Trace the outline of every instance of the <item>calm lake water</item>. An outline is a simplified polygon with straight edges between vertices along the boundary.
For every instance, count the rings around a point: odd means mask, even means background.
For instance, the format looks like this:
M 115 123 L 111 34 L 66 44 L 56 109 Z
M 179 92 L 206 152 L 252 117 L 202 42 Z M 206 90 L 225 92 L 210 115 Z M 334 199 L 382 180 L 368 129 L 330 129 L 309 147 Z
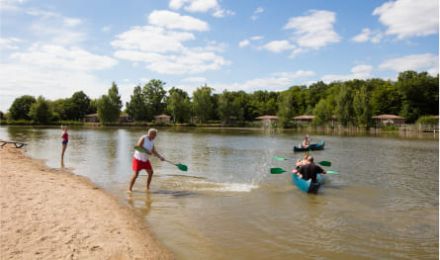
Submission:
M 174 166 L 154 158 L 152 162 L 155 172 L 150 193 L 144 192 L 146 177 L 139 177 L 132 194 L 126 193 L 131 172 L 132 147 L 146 129 L 116 129 L 69 129 L 70 139 L 65 158 L 65 167 L 71 169 L 77 174 L 85 176 L 129 205 L 142 215 L 160 241 L 172 251 L 178 259 L 369 259 L 438 259 L 439 245 L 439 147 L 438 138 L 431 134 L 420 138 L 407 138 L 368 136 L 335 136 L 313 135 L 311 141 L 326 140 L 326 150 L 312 152 L 317 161 L 328 160 L 334 164 L 328 169 L 337 170 L 341 174 L 330 176 L 318 195 L 308 195 L 297 190 L 291 183 L 290 174 L 270 175 L 269 168 L 274 167 L 292 168 L 293 161 L 278 162 L 272 159 L 274 155 L 297 159 L 303 154 L 293 154 L 292 147 L 301 141 L 303 134 L 291 132 L 269 133 L 259 130 L 231 129 L 204 129 L 184 130 L 160 129 L 155 146 L 167 159 L 188 165 L 189 172 L 181 172 Z M 45 160 L 50 167 L 60 168 L 61 131 L 57 128 L 0 127 L 0 139 L 27 141 L 27 153 L 32 157 Z

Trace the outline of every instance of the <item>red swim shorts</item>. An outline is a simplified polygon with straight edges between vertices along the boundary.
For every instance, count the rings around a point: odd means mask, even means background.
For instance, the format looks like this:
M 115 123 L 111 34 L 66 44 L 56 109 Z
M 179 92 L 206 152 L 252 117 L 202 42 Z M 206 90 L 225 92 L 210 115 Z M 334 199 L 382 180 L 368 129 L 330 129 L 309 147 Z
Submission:
M 152 166 L 149 160 L 145 161 L 138 160 L 134 158 L 132 160 L 132 167 L 133 171 L 139 171 L 144 169 L 145 170 L 152 170 Z

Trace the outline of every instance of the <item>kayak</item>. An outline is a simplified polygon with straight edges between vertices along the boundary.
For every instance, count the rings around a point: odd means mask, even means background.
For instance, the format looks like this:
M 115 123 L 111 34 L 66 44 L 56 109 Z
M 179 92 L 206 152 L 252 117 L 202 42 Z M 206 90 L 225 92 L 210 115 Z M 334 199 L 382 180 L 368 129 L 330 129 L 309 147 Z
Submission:
M 311 144 L 306 148 L 305 148 L 301 146 L 294 146 L 293 149 L 294 152 L 302 152 L 312 150 L 323 150 L 325 145 L 325 141 L 321 141 L 318 143 Z
M 297 174 L 293 173 L 292 174 L 292 181 L 295 186 L 302 191 L 308 193 L 317 193 L 321 185 L 325 183 L 326 176 L 319 174 L 317 174 L 317 178 L 318 182 L 316 183 L 311 183 L 311 179 L 307 180 L 300 178 Z

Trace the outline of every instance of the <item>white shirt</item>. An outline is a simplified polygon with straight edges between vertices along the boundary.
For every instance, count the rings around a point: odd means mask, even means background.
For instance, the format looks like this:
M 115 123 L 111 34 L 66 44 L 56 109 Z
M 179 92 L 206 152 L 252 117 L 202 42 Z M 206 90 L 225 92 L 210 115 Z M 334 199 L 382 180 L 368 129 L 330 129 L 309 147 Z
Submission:
M 153 141 L 149 139 L 147 135 L 143 135 L 145 136 L 142 136 L 143 140 L 143 148 L 149 151 L 150 152 L 152 151 L 154 144 L 154 142 Z M 146 162 L 149 158 L 147 153 L 142 153 L 136 150 L 135 149 L 133 156 L 135 159 Z

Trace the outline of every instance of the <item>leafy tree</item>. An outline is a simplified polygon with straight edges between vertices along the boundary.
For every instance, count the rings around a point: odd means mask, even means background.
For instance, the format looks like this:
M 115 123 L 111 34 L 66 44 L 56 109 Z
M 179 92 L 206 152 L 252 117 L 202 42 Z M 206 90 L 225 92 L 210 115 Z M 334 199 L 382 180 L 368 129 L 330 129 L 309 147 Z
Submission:
M 399 114 L 401 110 L 401 96 L 395 84 L 391 84 L 391 82 L 381 80 L 377 80 L 373 83 L 374 89 L 371 94 L 371 107 L 373 115 L 386 114 Z
M 71 109 L 67 110 L 68 112 L 68 119 L 76 120 L 80 120 L 83 119 L 90 109 L 90 103 L 91 101 L 89 97 L 82 91 L 78 91 L 73 94 L 69 101 L 68 100 Z
M 26 120 L 30 120 L 29 112 L 32 104 L 36 102 L 36 100 L 33 96 L 25 95 L 18 98 L 16 98 L 10 108 L 9 107 L 10 118 L 14 120 L 24 119 Z
M 370 122 L 371 122 L 371 115 L 372 117 L 370 102 L 370 93 L 367 88 L 367 86 L 363 85 L 365 86 L 362 86 L 354 92 L 353 105 L 354 110 L 356 119 L 356 125 L 360 127 L 364 127 L 366 128 L 368 127 Z
M 245 118 L 247 107 L 248 100 L 247 99 L 247 95 L 244 91 L 232 92 L 225 90 L 219 97 L 218 106 L 218 110 L 220 118 L 224 124 L 229 124 L 233 121 L 243 122 Z
M 171 114 L 174 121 L 175 122 L 183 123 L 189 121 L 191 114 L 191 105 L 190 100 L 188 94 L 184 90 L 177 88 L 172 87 L 169 91 L 169 95 L 166 100 L 167 107 L 167 111 Z
M 339 92 L 336 97 L 336 118 L 337 116 L 339 122 L 345 127 L 353 124 L 354 122 L 353 99 L 353 91 L 352 87 L 348 84 L 341 84 L 339 91 Z
M 34 122 L 41 123 L 49 123 L 52 117 L 52 111 L 51 111 L 49 102 L 41 96 L 37 98 L 36 102 L 31 105 L 29 112 L 29 116 Z
M 146 105 L 144 97 L 141 86 L 137 86 L 134 88 L 133 95 L 132 94 L 131 97 L 130 102 L 127 102 L 126 105 L 127 112 L 134 120 L 139 121 L 144 121 L 148 120 L 152 118 L 152 115 L 150 110 L 148 110 L 147 103 Z
M 119 95 L 117 85 L 113 82 L 111 87 L 108 91 L 108 95 L 104 95 L 99 99 L 97 108 L 98 116 L 99 119 L 102 124 L 117 122 L 119 118 L 120 112 L 122 105 L 121 99 Z
M 211 95 L 213 90 L 212 88 L 205 85 L 203 86 L 198 88 L 193 92 L 193 110 L 194 114 L 198 119 L 200 122 L 204 123 L 211 119 L 213 115 L 213 108 L 212 97 Z
M 438 114 L 438 101 L 439 91 L 438 74 L 436 78 L 431 76 L 426 72 L 418 73 L 414 71 L 406 71 L 399 74 L 397 83 L 396 84 L 402 98 L 402 106 L 401 115 L 405 117 L 409 123 L 414 123 L 420 115 Z
M 258 90 L 260 91 L 256 91 L 249 95 L 249 100 L 248 104 L 249 108 L 249 112 L 245 116 L 246 120 L 252 120 L 256 117 L 263 115 L 275 115 L 278 110 L 278 103 L 279 93 L 275 92 L 264 91 Z
M 322 125 L 332 120 L 333 114 L 333 108 L 334 106 L 332 105 L 331 98 L 327 98 L 325 99 L 321 99 L 315 107 L 313 113 L 315 117 L 314 120 L 314 124 L 318 125 Z
M 145 104 L 150 112 L 148 115 L 149 116 L 148 120 L 151 120 L 156 115 L 162 114 L 164 110 L 166 105 L 164 102 L 166 92 L 164 88 L 165 83 L 160 80 L 155 79 L 151 79 L 143 88 L 143 95 Z

